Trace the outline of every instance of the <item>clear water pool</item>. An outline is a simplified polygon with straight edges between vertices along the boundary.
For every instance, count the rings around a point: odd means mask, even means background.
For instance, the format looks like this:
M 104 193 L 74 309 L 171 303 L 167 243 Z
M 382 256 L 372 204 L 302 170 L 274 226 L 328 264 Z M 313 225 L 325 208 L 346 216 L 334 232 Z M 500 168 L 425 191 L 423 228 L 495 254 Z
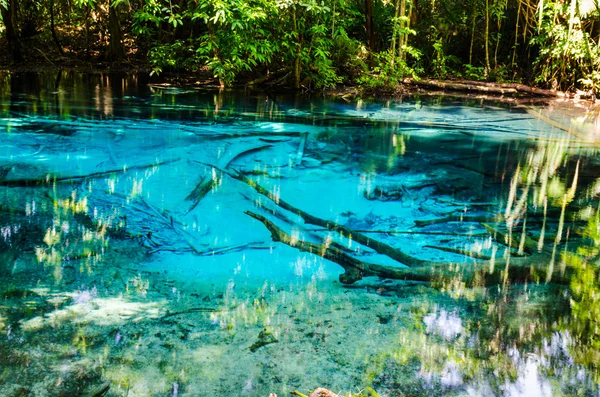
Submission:
M 600 288 L 598 284 L 600 164 L 592 113 L 551 113 L 552 108 L 435 98 L 380 101 L 328 99 L 148 86 L 141 76 L 82 75 L 63 72 L 55 74 L 0 75 L 0 396 L 265 396 L 326 387 L 336 392 L 369 395 L 371 388 L 381 396 L 598 396 L 600 349 Z

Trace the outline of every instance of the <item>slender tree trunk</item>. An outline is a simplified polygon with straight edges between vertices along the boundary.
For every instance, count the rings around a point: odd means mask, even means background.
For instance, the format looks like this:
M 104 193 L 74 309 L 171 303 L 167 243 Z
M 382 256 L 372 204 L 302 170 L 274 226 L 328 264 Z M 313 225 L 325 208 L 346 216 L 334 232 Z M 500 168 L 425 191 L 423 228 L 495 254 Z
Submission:
M 365 0 L 365 13 L 366 23 L 365 25 L 366 29 L 367 41 L 368 47 L 371 52 L 375 51 L 375 36 L 373 24 L 373 0 Z
M 486 70 L 486 74 L 485 72 L 486 78 L 489 74 L 491 69 L 490 63 L 489 46 L 489 0 L 486 0 L 485 21 L 485 50 Z
M 474 5 L 473 10 L 473 15 L 471 31 L 471 38 L 469 54 L 469 64 L 472 65 L 472 58 L 474 42 L 475 30 L 477 11 L 476 13 L 476 8 Z
M 216 39 L 213 24 L 209 22 L 208 27 L 211 42 L 216 44 Z M 218 49 L 216 45 L 213 45 L 213 57 L 220 60 Z M 220 87 L 223 88 L 225 87 L 225 83 L 222 77 L 220 75 L 218 78 Z
M 522 0 L 518 0 L 518 4 L 517 17 L 515 31 L 515 38 L 513 48 L 513 54 L 511 64 L 514 67 L 515 60 L 516 56 L 518 41 L 519 24 L 521 12 L 522 2 Z
M 85 56 L 88 60 L 90 57 L 90 28 L 89 24 L 90 12 L 90 6 L 86 5 L 85 10 Z
M 297 49 L 296 56 L 294 64 L 294 89 L 300 89 L 301 64 L 301 60 L 302 44 L 301 35 L 298 29 L 298 26 L 296 12 L 296 6 L 294 8 L 292 16 L 293 20 L 293 27 L 297 34 Z
M 398 47 L 398 58 L 403 59 L 403 49 L 405 37 L 405 29 L 406 21 L 404 20 L 406 12 L 406 0 L 401 0 L 400 3 L 400 31 Z
M 334 1 L 333 4 L 332 21 L 332 28 L 331 39 L 333 40 L 335 36 L 335 19 L 336 5 L 336 1 Z
M 21 49 L 20 36 L 19 38 L 18 30 L 15 25 L 17 21 L 16 16 L 16 0 L 10 0 L 6 3 L 7 8 L 0 6 L 1 13 L 6 32 L 7 43 L 12 61 L 17 62 L 21 62 L 23 59 Z
M 118 12 L 117 8 L 109 5 L 109 15 L 108 28 L 110 36 L 109 50 L 107 58 L 112 61 L 121 61 L 125 58 L 125 53 L 122 40 L 122 35 Z
M 60 44 L 60 42 L 57 35 L 55 30 L 54 9 L 54 0 L 50 0 L 50 12 L 51 32 L 53 39 L 60 54 L 60 55 L 64 55 L 64 52 Z
M 409 10 L 407 15 L 407 19 L 405 23 L 406 32 L 404 33 L 404 37 L 402 45 L 403 52 L 402 53 L 402 60 L 406 60 L 406 51 L 403 50 L 408 46 L 408 41 L 409 35 L 408 30 L 410 29 L 412 16 L 413 8 L 413 1 L 411 0 L 409 2 Z
M 497 56 L 499 48 L 499 45 L 501 37 L 500 28 L 501 30 L 500 22 L 498 25 L 498 35 L 496 41 L 494 55 L 494 67 L 496 68 L 498 67 Z
M 391 44 L 391 53 L 392 57 L 390 62 L 393 69 L 395 63 L 396 53 L 396 38 L 398 34 L 398 21 L 400 5 L 400 0 L 396 0 L 393 26 L 393 30 Z

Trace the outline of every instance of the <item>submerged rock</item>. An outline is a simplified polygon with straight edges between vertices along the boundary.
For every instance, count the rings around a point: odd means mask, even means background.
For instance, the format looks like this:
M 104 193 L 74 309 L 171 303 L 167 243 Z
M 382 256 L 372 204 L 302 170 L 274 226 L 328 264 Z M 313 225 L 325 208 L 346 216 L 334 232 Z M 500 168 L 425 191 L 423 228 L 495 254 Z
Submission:
M 376 186 L 372 191 L 368 192 L 366 191 L 363 193 L 365 198 L 368 200 L 393 201 L 399 201 L 403 199 L 407 194 L 406 189 L 401 185 L 397 186 Z
M 312 392 L 309 397 L 339 397 L 338 395 L 325 388 L 318 388 Z
M 312 168 L 321 166 L 322 164 L 322 162 L 321 161 L 310 157 L 304 156 L 302 160 L 302 165 L 303 165 L 308 168 Z

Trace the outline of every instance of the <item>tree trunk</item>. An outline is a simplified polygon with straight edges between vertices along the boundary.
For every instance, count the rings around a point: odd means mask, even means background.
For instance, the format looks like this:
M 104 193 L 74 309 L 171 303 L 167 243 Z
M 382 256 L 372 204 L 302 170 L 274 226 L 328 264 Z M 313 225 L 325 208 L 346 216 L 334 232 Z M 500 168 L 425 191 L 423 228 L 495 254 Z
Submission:
M 407 19 L 405 23 L 405 30 L 402 45 L 403 52 L 402 50 L 402 52 L 401 58 L 404 62 L 406 59 L 406 51 L 404 51 L 407 48 L 409 35 L 408 30 L 410 29 L 412 17 L 413 7 L 413 0 L 409 1 L 409 8 L 407 16 L 406 14 Z
M 64 52 L 60 44 L 60 42 L 57 35 L 55 30 L 54 9 L 54 0 L 50 0 L 50 20 L 51 34 L 53 39 L 60 54 L 60 55 L 64 55 Z
M 293 27 L 297 34 L 297 51 L 295 60 L 294 65 L 294 89 L 300 89 L 301 64 L 302 42 L 301 37 L 301 33 L 299 32 L 296 13 L 296 9 L 295 6 L 292 14 L 293 22 Z
M 21 51 L 21 45 L 19 35 L 16 26 L 17 21 L 16 14 L 16 0 L 9 0 L 6 4 L 7 8 L 0 6 L 1 13 L 3 22 L 4 22 L 9 52 L 13 62 L 21 62 L 23 59 Z
M 114 62 L 122 61 L 125 57 L 125 53 L 122 41 L 122 36 L 121 27 L 118 14 L 117 8 L 109 5 L 109 15 L 108 28 L 110 37 L 110 41 L 108 54 L 107 59 Z
M 400 31 L 398 49 L 398 57 L 399 59 L 403 59 L 403 51 L 405 35 L 405 27 L 406 23 L 404 19 L 405 18 L 406 8 L 406 0 L 401 0 L 400 9 L 400 15 L 401 19 L 400 24 Z
M 416 86 L 421 87 L 439 89 L 451 91 L 457 91 L 483 93 L 507 96 L 516 96 L 523 95 L 527 96 L 552 97 L 567 97 L 566 94 L 552 90 L 546 90 L 515 83 L 491 83 L 487 82 L 462 80 L 448 81 L 432 80 L 424 79 L 419 81 L 413 80 L 405 80 L 405 83 Z
M 392 57 L 390 61 L 392 67 L 393 69 L 395 61 L 396 55 L 396 38 L 398 34 L 398 22 L 400 6 L 400 0 L 396 0 L 395 8 L 395 12 L 393 25 L 393 29 L 391 43 L 391 53 Z
M 485 74 L 486 78 L 488 77 L 491 70 L 490 60 L 489 53 L 489 0 L 486 0 L 485 19 L 485 38 L 484 36 L 485 44 L 485 55 L 486 67 Z
M 373 26 L 373 0 L 365 0 L 365 13 L 366 23 L 365 25 L 366 29 L 367 41 L 368 47 L 371 52 L 375 52 L 375 34 Z
M 90 14 L 91 10 L 89 5 L 86 5 L 85 10 L 85 58 L 89 60 L 91 52 L 90 49 L 90 23 L 89 25 Z
M 471 37 L 469 53 L 469 64 L 472 65 L 473 48 L 475 35 L 476 14 L 476 9 L 477 8 L 473 7 L 473 14 L 471 30 Z

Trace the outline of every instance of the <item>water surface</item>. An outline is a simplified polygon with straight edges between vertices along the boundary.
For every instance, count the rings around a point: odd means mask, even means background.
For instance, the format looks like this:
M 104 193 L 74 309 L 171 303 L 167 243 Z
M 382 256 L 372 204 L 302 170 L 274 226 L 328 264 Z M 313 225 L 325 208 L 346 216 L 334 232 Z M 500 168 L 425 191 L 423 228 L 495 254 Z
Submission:
M 381 396 L 516 396 L 597 395 L 600 334 L 597 321 L 600 311 L 597 261 L 600 256 L 598 156 L 593 114 L 538 108 L 442 98 L 417 98 L 389 101 L 303 99 L 287 96 L 149 86 L 143 77 L 60 73 L 45 75 L 0 75 L 0 395 L 212 396 L 305 393 L 321 386 L 342 393 L 359 393 L 369 386 Z M 345 271 L 343 261 L 371 265 L 383 272 Z

